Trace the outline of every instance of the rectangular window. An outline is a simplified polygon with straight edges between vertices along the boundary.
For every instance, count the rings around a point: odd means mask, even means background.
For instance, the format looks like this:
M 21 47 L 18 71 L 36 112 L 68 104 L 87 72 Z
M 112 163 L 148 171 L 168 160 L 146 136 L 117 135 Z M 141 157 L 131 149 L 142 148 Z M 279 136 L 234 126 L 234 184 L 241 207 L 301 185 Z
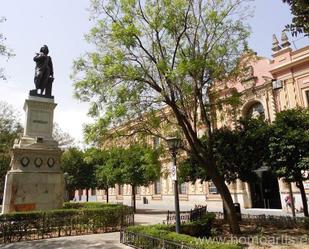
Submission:
M 161 194 L 161 181 L 159 180 L 155 182 L 154 185 L 154 193 L 157 194 Z
M 306 93 L 305 94 L 307 103 L 307 107 L 309 107 L 309 90 L 304 92 Z
M 208 187 L 209 189 L 209 193 L 212 194 L 218 194 L 217 188 L 216 187 L 212 181 L 210 182 L 209 183 Z
M 96 194 L 96 189 L 91 189 L 91 196 L 95 196 Z
M 123 195 L 123 186 L 122 185 L 118 185 L 118 195 Z
M 187 194 L 187 184 L 185 183 L 181 183 L 183 184 L 178 185 L 179 193 L 180 194 Z

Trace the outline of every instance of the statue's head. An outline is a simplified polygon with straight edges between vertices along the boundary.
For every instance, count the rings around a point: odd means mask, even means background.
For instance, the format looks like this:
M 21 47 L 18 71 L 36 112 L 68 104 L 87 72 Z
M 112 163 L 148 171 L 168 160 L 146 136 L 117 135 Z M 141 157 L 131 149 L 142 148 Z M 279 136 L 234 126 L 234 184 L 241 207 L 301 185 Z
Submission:
M 43 47 L 41 47 L 40 52 L 41 52 L 46 55 L 49 53 L 49 49 L 48 49 L 47 45 L 43 45 Z

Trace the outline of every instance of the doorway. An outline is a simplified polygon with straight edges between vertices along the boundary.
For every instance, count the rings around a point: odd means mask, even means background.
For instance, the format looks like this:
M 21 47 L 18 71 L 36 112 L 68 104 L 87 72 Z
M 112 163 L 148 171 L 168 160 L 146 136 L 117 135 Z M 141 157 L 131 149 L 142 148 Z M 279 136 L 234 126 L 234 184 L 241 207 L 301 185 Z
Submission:
M 250 183 L 251 195 L 252 204 L 252 208 L 278 209 L 282 208 L 280 196 L 278 180 L 277 179 L 270 171 L 266 170 L 259 170 L 257 173 L 258 176 L 255 182 Z

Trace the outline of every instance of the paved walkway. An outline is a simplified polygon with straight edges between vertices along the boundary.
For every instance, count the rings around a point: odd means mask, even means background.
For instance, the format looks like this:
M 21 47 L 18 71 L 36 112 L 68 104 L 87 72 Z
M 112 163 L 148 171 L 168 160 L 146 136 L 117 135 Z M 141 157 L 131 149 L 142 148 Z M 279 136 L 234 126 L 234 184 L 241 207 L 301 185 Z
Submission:
M 32 241 L 28 241 L 15 243 L 4 245 L 0 245 L 0 248 L 7 249 L 130 249 L 131 247 L 126 246 L 120 243 L 120 235 L 118 231 L 114 233 L 109 233 L 89 235 L 78 236 L 64 237 Z M 159 213 L 155 214 L 149 214 L 147 212 L 143 214 L 135 214 L 135 224 L 151 224 L 162 223 L 163 220 L 166 219 L 166 214 Z
M 132 248 L 124 245 L 119 242 L 119 232 L 115 233 L 111 233 L 88 235 L 79 236 L 63 237 L 50 239 L 31 241 L 21 242 L 4 245 L 0 245 L 0 248 L 11 249 L 104 249 L 128 249 Z

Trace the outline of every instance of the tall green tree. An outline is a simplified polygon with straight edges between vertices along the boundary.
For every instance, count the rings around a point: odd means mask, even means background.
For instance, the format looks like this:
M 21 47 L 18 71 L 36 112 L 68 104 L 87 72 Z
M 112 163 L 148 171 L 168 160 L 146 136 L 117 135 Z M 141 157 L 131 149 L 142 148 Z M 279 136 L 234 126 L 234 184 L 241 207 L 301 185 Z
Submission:
M 117 171 L 107 162 L 107 164 L 101 164 L 97 165 L 95 173 L 95 176 L 97 184 L 97 188 L 106 190 L 105 191 L 106 199 L 107 204 L 109 201 L 109 188 L 114 187 L 117 182 L 117 179 L 119 175 Z
M 0 101 L 0 193 L 3 193 L 5 178 L 5 176 L 9 168 L 11 156 L 10 155 L 10 151 L 12 148 L 15 139 L 17 139 L 22 131 L 21 123 L 20 125 L 19 120 L 19 116 L 17 112 L 9 105 L 6 102 Z
M 0 32 L 0 56 L 5 56 L 3 57 L 9 58 L 13 56 L 14 56 L 11 49 L 10 49 L 5 45 L 5 41 L 6 39 L 3 33 Z M 0 69 L 0 79 L 6 79 L 6 78 L 4 74 L 4 70 L 1 66 Z M 0 17 L 0 24 L 7 20 L 3 17 Z
M 160 163 L 158 159 L 159 155 L 157 151 L 145 146 L 139 145 L 132 145 L 123 151 L 122 156 L 121 173 L 121 183 L 131 185 L 132 191 L 132 200 L 134 213 L 136 210 L 136 188 L 139 186 L 147 186 L 153 182 L 160 178 Z
M 73 191 L 77 189 L 86 189 L 86 200 L 88 203 L 89 197 L 88 193 L 90 188 L 95 188 L 94 166 L 83 159 L 86 157 L 84 152 L 76 148 L 70 148 L 64 152 L 61 158 L 61 165 L 63 172 L 67 173 L 66 182 L 66 186 L 68 191 Z
M 86 161 L 88 165 L 92 165 L 94 168 L 94 172 L 95 182 L 96 188 L 105 190 L 106 198 L 106 202 L 109 203 L 109 194 L 108 189 L 115 186 L 116 183 L 119 182 L 121 177 L 120 172 L 120 166 L 120 160 L 117 164 L 112 158 L 117 155 L 114 149 L 104 151 L 100 149 L 96 148 L 92 148 L 87 150 L 85 157 L 85 161 Z
M 291 31 L 292 35 L 295 36 L 298 34 L 302 34 L 302 32 L 305 36 L 309 36 L 309 1 L 307 0 L 282 0 L 283 2 L 288 4 L 290 7 L 291 12 L 293 16 L 291 24 L 286 25 L 286 28 Z
M 305 109 L 292 109 L 283 111 L 277 114 L 276 119 L 272 125 L 273 133 L 269 144 L 270 152 L 271 166 L 278 177 L 282 177 L 286 182 L 295 182 L 300 191 L 303 205 L 304 216 L 308 216 L 308 206 L 303 181 L 309 179 L 308 170 L 309 172 L 309 108 Z
M 229 217 L 229 221 L 232 232 L 239 233 L 240 229 L 230 193 L 225 183 L 225 179 L 218 169 L 214 158 L 212 141 L 214 118 L 210 101 L 209 90 L 215 81 L 225 81 L 239 75 L 240 69 L 238 59 L 246 49 L 246 40 L 249 34 L 248 27 L 245 22 L 249 12 L 242 0 L 146 0 L 115 1 L 91 0 L 92 19 L 96 23 L 87 36 L 88 41 L 95 45 L 95 52 L 88 53 L 75 61 L 74 66 L 75 92 L 77 97 L 85 101 L 91 102 L 90 114 L 97 118 L 97 122 L 93 125 L 89 125 L 86 129 L 86 138 L 91 141 L 100 141 L 106 132 L 116 125 L 135 119 L 134 126 L 134 132 L 144 132 L 164 136 L 158 132 L 162 131 L 162 125 L 167 123 L 179 130 L 179 134 L 187 141 L 188 148 L 196 157 L 200 164 L 204 166 L 220 193 Z M 199 140 L 198 129 L 202 126 L 207 127 L 208 141 L 207 146 Z M 166 105 L 170 111 L 166 111 Z

